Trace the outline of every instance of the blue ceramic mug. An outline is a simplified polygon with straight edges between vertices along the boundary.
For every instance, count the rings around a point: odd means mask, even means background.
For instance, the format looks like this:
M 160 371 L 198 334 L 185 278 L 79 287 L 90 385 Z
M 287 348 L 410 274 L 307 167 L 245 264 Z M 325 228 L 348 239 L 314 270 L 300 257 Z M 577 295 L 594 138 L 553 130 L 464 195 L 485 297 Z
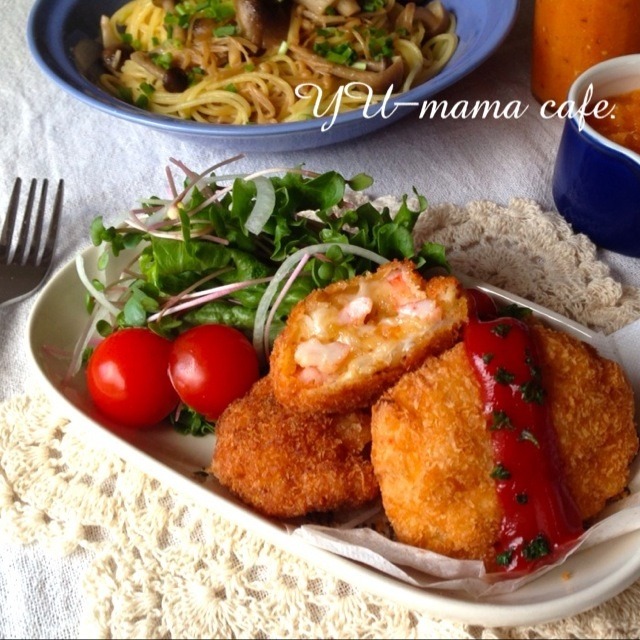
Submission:
M 605 138 L 586 123 L 581 113 L 575 113 L 566 119 L 555 165 L 553 180 L 553 197 L 558 210 L 576 230 L 589 236 L 596 245 L 625 255 L 640 257 L 640 155 Z M 580 106 L 591 95 L 590 104 L 640 88 L 640 53 L 608 60 L 593 66 L 576 79 L 569 92 L 567 103 Z

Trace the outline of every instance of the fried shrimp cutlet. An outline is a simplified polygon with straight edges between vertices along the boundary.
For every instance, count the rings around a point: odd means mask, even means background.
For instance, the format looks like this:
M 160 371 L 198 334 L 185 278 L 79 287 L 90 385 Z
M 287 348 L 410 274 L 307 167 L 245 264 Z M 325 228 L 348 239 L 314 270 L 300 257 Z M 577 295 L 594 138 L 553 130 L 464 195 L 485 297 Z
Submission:
M 286 518 L 321 512 L 360 507 L 379 496 L 379 490 L 370 459 L 370 410 L 337 415 L 303 414 L 289 410 L 278 403 L 273 393 L 271 380 L 268 376 L 256 382 L 247 395 L 231 404 L 216 424 L 217 439 L 209 471 L 223 484 L 244 501 L 266 515 Z
M 393 261 L 382 266 L 375 272 L 332 284 L 323 289 L 314 291 L 293 308 L 284 330 L 276 339 L 270 361 L 271 374 L 276 397 L 285 406 L 308 412 L 341 412 L 369 406 L 387 387 L 393 384 L 406 372 L 419 366 L 428 355 L 437 354 L 454 344 L 467 317 L 467 301 L 460 283 L 453 277 L 439 276 L 426 280 L 417 272 L 412 261 Z
M 534 334 L 542 347 L 541 353 L 543 372 L 551 402 L 552 419 L 558 436 L 560 449 L 570 489 L 585 521 L 597 516 L 608 500 L 625 491 L 629 478 L 629 467 L 638 450 L 638 437 L 634 420 L 634 395 L 622 369 L 617 363 L 600 357 L 593 348 L 566 335 L 539 324 L 534 327 Z
M 489 431 L 484 417 L 481 390 L 462 342 L 439 357 L 430 359 L 419 369 L 406 375 L 378 401 L 372 412 L 372 458 L 380 486 L 384 509 L 400 541 L 457 558 L 487 560 L 500 532 L 502 513 L 491 472 L 495 465 Z M 538 347 L 542 380 L 546 391 L 568 488 L 584 522 L 596 516 L 609 500 L 621 494 L 627 486 L 630 464 L 638 449 L 638 438 L 634 422 L 634 404 L 632 391 L 619 365 L 599 356 L 593 348 L 568 335 L 535 323 L 531 328 Z

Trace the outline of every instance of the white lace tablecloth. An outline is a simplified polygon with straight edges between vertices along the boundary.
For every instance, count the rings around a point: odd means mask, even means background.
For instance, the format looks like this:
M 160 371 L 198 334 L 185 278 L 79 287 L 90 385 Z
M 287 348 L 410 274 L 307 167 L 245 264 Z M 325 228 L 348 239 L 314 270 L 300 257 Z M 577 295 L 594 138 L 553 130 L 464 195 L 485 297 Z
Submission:
M 80 427 L 54 412 L 33 381 L 24 335 L 33 299 L 0 310 L 0 562 L 0 637 L 634 637 L 640 635 L 640 591 L 637 584 L 607 604 L 570 619 L 533 628 L 487 629 L 439 621 L 358 590 L 294 558 L 187 499 L 116 458 L 91 448 Z M 250 155 L 241 168 L 304 164 L 316 170 L 336 169 L 346 174 L 364 171 L 376 177 L 376 193 L 400 195 L 416 187 L 431 203 L 430 213 L 420 224 L 419 232 L 447 245 L 454 267 L 527 297 L 600 330 L 614 330 L 640 316 L 640 261 L 597 250 L 584 236 L 576 236 L 555 212 L 550 190 L 554 159 L 562 122 L 542 119 L 528 89 L 531 0 L 524 0 L 516 28 L 495 55 L 476 71 L 437 98 L 450 100 L 520 100 L 531 107 L 520 120 L 420 120 L 411 116 L 369 138 L 305 152 Z M 64 178 L 67 184 L 63 227 L 56 255 L 56 269 L 88 244 L 88 226 L 96 214 L 114 222 L 139 199 L 162 189 L 167 158 L 177 157 L 199 170 L 226 156 L 225 150 L 202 141 L 181 139 L 113 119 L 74 100 L 42 75 L 28 55 L 24 30 L 31 2 L 1 0 L 4 53 L 0 61 L 0 118 L 3 134 L 0 198 L 8 199 L 14 177 Z

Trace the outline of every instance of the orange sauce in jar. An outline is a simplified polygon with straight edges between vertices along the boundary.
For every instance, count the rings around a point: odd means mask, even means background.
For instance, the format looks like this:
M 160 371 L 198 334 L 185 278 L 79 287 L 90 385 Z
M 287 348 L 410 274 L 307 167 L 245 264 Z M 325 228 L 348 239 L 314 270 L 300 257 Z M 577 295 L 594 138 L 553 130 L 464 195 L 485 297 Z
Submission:
M 535 98 L 542 103 L 552 100 L 558 105 L 566 100 L 569 89 L 574 80 L 586 69 L 604 60 L 623 55 L 640 52 L 640 0 L 536 0 L 534 14 L 531 88 Z
M 640 154 L 640 88 L 632 91 L 606 98 L 611 108 L 611 113 L 607 117 L 597 118 L 592 115 L 587 115 L 585 119 L 590 126 L 599 133 L 610 140 L 635 152 Z

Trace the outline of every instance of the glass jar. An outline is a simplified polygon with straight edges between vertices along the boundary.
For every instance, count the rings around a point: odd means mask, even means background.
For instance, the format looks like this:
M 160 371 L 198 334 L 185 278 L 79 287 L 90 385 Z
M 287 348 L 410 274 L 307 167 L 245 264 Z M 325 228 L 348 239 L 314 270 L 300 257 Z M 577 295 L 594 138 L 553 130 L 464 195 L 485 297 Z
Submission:
M 534 96 L 541 104 L 553 99 L 557 106 L 566 100 L 570 85 L 583 71 L 601 61 L 623 55 L 640 52 L 640 0 L 536 0 L 534 12 L 531 87 Z

